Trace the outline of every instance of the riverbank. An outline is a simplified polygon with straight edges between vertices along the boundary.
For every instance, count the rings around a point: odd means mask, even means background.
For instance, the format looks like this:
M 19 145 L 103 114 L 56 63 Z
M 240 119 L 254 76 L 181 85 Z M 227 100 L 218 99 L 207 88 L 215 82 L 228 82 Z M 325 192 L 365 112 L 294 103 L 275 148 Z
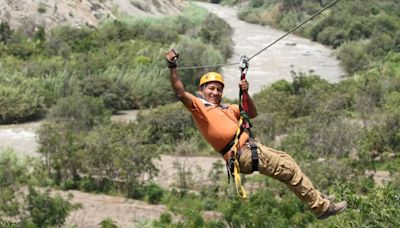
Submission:
M 292 71 L 297 72 L 312 73 L 317 75 L 331 83 L 336 83 L 344 79 L 345 73 L 336 57 L 335 51 L 328 47 L 301 37 L 291 34 L 268 49 L 250 60 L 249 69 L 247 76 L 250 86 L 250 94 L 258 93 L 263 87 L 282 79 L 292 81 Z M 196 4 L 206 9 L 210 12 L 225 20 L 233 28 L 233 33 L 232 37 L 234 44 L 234 49 L 232 57 L 226 62 L 231 63 L 239 62 L 241 56 L 244 55 L 251 57 L 258 52 L 277 39 L 286 33 L 283 31 L 277 30 L 271 27 L 252 24 L 242 21 L 237 18 L 237 9 L 230 7 L 210 3 L 196 2 Z M 236 99 L 238 95 L 238 84 L 240 76 L 238 65 L 223 66 L 220 72 L 224 75 L 225 83 L 224 96 L 232 99 Z

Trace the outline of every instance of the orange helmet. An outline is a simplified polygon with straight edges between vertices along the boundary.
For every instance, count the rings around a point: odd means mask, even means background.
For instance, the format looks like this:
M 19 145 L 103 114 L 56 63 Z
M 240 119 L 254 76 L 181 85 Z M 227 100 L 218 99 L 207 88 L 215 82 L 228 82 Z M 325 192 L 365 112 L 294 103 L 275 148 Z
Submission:
M 199 88 L 200 87 L 206 83 L 211 82 L 220 82 L 224 87 L 224 82 L 223 77 L 222 75 L 216 72 L 209 72 L 201 76 L 199 84 Z

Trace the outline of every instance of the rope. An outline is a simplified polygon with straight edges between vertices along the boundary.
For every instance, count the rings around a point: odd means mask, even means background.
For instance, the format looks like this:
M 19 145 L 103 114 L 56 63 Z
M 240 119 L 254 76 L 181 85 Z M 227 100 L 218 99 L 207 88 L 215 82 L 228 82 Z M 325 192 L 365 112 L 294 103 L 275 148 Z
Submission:
M 243 118 L 241 117 L 239 120 L 239 127 L 236 133 L 235 142 L 233 148 L 233 155 L 234 163 L 233 176 L 237 193 L 240 197 L 244 199 L 247 198 L 247 194 L 244 188 L 241 183 L 240 170 L 240 166 L 237 157 L 238 148 L 237 146 L 239 142 L 239 137 L 238 137 L 240 133 L 240 126 L 241 126 L 243 122 Z
M 237 193 L 242 199 L 246 199 L 247 198 L 247 194 L 244 188 L 241 183 L 240 171 L 240 167 L 239 162 L 237 157 L 238 149 L 239 137 L 241 130 L 242 126 L 249 130 L 249 133 L 251 137 L 252 135 L 250 129 L 251 124 L 250 123 L 246 110 L 244 110 L 242 104 L 242 100 L 243 92 L 241 88 L 240 87 L 239 96 L 239 110 L 241 115 L 239 120 L 238 127 L 237 132 L 236 130 L 235 141 L 233 147 L 233 159 L 232 157 L 234 163 L 233 166 L 233 174 L 231 173 L 234 179 L 236 189 Z M 241 68 L 241 80 L 245 79 L 248 67 L 247 65 L 248 63 L 248 59 L 246 56 L 242 56 L 241 59 L 241 67 L 245 67 L 246 68 Z
M 255 57 L 266 50 L 272 46 L 276 43 L 295 31 L 306 23 L 313 19 L 324 11 L 329 8 L 341 0 L 335 0 L 335 1 L 329 4 L 317 12 L 309 18 L 298 25 L 270 44 L 265 47 L 255 54 L 249 58 L 249 60 L 253 59 Z M 196 69 L 212 67 L 218 67 L 223 66 L 236 65 L 240 63 L 221 63 L 223 64 L 208 65 L 194 66 L 180 67 L 176 68 L 182 70 L 191 69 Z

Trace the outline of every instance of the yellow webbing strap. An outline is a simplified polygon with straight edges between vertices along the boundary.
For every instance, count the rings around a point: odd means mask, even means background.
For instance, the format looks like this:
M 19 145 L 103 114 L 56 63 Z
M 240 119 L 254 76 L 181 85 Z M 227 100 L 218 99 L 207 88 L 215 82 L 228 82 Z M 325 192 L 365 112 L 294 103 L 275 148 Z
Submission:
M 237 154 L 238 150 L 237 146 L 239 142 L 239 138 L 240 130 L 241 132 L 240 126 L 242 126 L 243 121 L 243 117 L 241 116 L 239 120 L 239 127 L 236 133 L 235 142 L 234 141 L 233 151 L 234 167 L 233 176 L 237 193 L 241 198 L 247 198 L 247 194 L 241 183 L 240 170 L 239 161 L 238 163 Z

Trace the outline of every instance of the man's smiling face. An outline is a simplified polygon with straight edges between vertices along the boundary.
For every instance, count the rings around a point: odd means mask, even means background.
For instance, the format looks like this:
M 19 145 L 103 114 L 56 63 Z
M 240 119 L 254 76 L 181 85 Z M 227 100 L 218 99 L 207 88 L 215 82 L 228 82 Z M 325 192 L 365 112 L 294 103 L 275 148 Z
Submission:
M 216 82 L 209 82 L 203 87 L 202 94 L 204 98 L 204 99 L 213 104 L 218 105 L 220 104 L 222 97 L 223 90 L 224 86 L 223 87 L 222 83 Z

